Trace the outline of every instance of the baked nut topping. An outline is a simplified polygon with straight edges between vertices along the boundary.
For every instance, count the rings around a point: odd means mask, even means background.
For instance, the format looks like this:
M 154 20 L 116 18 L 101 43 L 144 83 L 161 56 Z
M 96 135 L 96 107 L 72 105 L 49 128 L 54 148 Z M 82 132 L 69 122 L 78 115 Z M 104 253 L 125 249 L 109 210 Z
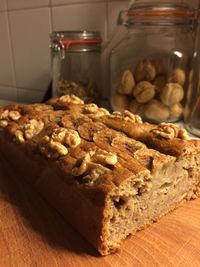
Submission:
M 64 128 L 61 127 L 59 128 L 54 129 L 53 134 L 52 132 L 51 138 L 53 141 L 62 143 L 64 140 L 67 130 L 68 129 Z
M 67 130 L 67 131 L 65 135 L 64 144 L 66 144 L 70 147 L 74 148 L 78 146 L 81 142 L 81 139 L 78 132 L 74 130 Z
M 0 120 L 7 119 L 8 119 L 9 110 L 8 112 L 8 110 L 4 110 L 0 115 Z
M 78 97 L 74 95 L 64 95 L 60 97 L 59 100 L 61 102 L 65 103 L 80 104 L 84 104 L 84 101 L 82 100 Z
M 0 114 L 0 127 L 4 128 L 8 126 L 9 121 L 16 121 L 21 118 L 21 114 L 17 111 L 13 111 L 5 110 Z
M 100 151 L 96 151 L 95 153 L 92 157 L 92 161 L 96 163 L 98 163 L 104 165 L 115 165 L 117 162 L 117 155 L 113 153 L 102 150 Z
M 124 110 L 123 113 L 122 113 L 118 111 L 113 112 L 110 116 L 112 118 L 117 118 L 121 119 L 135 123 L 142 123 L 142 120 L 140 116 L 138 115 L 136 115 L 132 113 L 127 110 Z
M 98 106 L 96 104 L 90 103 L 92 104 L 88 104 L 84 105 L 83 109 L 83 113 L 87 114 L 90 113 L 88 114 L 92 113 L 96 113 L 98 110 Z
M 20 119 L 21 115 L 18 111 L 11 111 L 9 112 L 8 113 L 8 118 L 14 121 L 15 121 L 19 119 Z
M 99 107 L 95 104 L 86 104 L 83 108 L 82 110 L 83 114 L 87 114 L 89 117 L 91 113 L 91 117 L 95 117 L 95 118 L 111 114 L 109 112 L 109 111 L 103 108 L 97 108 Z
M 65 146 L 58 142 L 56 142 L 52 140 L 50 140 L 49 145 L 50 148 L 55 151 L 61 156 L 64 156 L 68 154 L 68 150 Z
M 8 121 L 6 120 L 0 120 L 0 127 L 4 128 L 8 126 Z
M 20 143 L 24 143 L 26 139 L 27 140 L 28 140 L 32 138 L 36 135 L 40 133 L 44 127 L 44 123 L 42 121 L 38 121 L 34 119 L 30 119 L 28 123 L 26 123 L 18 130 L 14 133 L 15 137 L 15 141 L 19 142 Z
M 42 121 L 38 121 L 34 119 L 31 119 L 29 122 L 24 125 L 24 135 L 27 140 L 28 140 L 32 138 L 33 138 L 33 136 L 37 135 L 44 127 L 44 123 Z
M 188 136 L 186 130 L 174 124 L 166 123 L 162 123 L 158 125 L 157 128 L 151 130 L 152 133 L 158 136 L 162 137 L 166 139 L 180 138 L 181 139 L 188 139 Z
M 98 110 L 96 114 L 94 114 L 98 117 L 105 116 L 106 115 L 110 115 L 110 113 L 107 109 L 103 108 L 98 108 Z
M 15 140 L 19 143 L 24 143 L 25 141 L 23 132 L 19 130 L 18 130 L 14 133 L 15 135 Z
M 51 136 L 51 140 L 55 141 L 53 142 L 58 142 L 63 144 L 64 145 L 68 145 L 70 147 L 74 148 L 78 146 L 80 144 L 81 140 L 81 139 L 77 131 L 70 129 L 68 129 L 60 127 L 55 129 L 54 130 Z
M 62 127 L 58 128 L 55 128 L 52 133 L 50 137 L 48 136 L 44 136 L 41 141 L 39 145 L 40 150 L 47 158 L 54 159 L 58 158 L 60 156 L 64 156 L 68 154 L 68 147 L 74 148 L 78 146 L 80 144 L 81 140 L 81 139 L 77 131 L 71 129 L 67 129 Z
M 113 153 L 102 150 L 97 150 L 99 151 L 91 151 L 86 154 L 78 163 L 78 166 L 74 167 L 72 170 L 72 175 L 76 177 L 84 175 L 84 176 L 81 181 L 91 185 L 97 180 L 99 176 L 105 173 L 110 171 L 110 169 L 106 166 L 111 165 L 115 165 L 117 162 L 117 155 Z

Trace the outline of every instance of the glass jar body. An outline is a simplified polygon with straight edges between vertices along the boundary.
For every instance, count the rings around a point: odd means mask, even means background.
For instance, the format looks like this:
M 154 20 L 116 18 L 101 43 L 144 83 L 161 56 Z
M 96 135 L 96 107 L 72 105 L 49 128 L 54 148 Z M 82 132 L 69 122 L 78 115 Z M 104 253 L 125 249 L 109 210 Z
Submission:
M 195 47 L 193 55 L 193 63 L 191 69 L 191 71 L 189 77 L 189 83 L 186 102 L 186 105 L 184 113 L 184 119 L 187 130 L 196 135 L 200 137 L 200 15 L 199 18 L 199 22 L 197 27 L 196 36 Z
M 73 94 L 81 98 L 86 102 L 98 102 L 101 96 L 100 91 L 101 74 L 100 51 L 100 46 L 98 42 L 89 44 L 83 40 L 83 42 L 76 44 L 77 40 L 72 40 L 69 44 L 67 39 L 65 39 L 66 43 L 64 43 L 62 39 L 59 43 L 53 46 L 52 53 L 52 78 L 53 96 L 61 96 L 67 94 Z M 62 46 L 63 43 L 68 45 Z
M 127 26 L 128 30 L 126 37 L 113 49 L 110 55 L 110 69 L 111 77 L 110 82 L 111 92 L 110 101 L 113 109 L 121 111 L 127 109 L 143 117 L 142 119 L 157 123 L 164 121 L 174 122 L 180 119 L 183 113 L 185 94 L 187 86 L 187 78 L 190 67 L 193 44 L 193 34 L 190 26 L 186 25 L 167 23 L 159 24 L 143 23 L 136 23 Z

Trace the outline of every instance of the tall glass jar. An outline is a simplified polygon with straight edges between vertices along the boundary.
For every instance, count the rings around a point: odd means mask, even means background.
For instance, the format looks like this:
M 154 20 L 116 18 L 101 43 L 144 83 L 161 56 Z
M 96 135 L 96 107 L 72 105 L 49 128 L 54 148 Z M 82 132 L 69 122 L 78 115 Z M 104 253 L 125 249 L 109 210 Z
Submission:
M 193 56 L 193 63 L 189 77 L 189 83 L 187 96 L 186 105 L 184 113 L 185 127 L 186 125 L 187 130 L 196 135 L 200 137 L 200 9 L 198 12 L 198 22 L 196 34 L 196 39 L 194 51 Z
M 53 32 L 51 35 L 51 44 L 52 66 L 52 78 L 53 96 L 60 96 L 66 94 L 73 94 L 81 98 L 86 102 L 98 102 L 100 96 L 101 68 L 100 64 L 101 42 L 100 32 L 78 31 L 65 31 L 63 32 Z
M 127 20 L 125 24 L 127 28 L 127 32 L 125 36 L 112 50 L 110 57 L 110 82 L 111 92 L 110 101 L 113 109 L 121 111 L 125 109 L 142 116 L 144 120 L 158 123 L 163 121 L 174 122 L 180 119 L 183 113 L 187 84 L 187 79 L 191 60 L 193 45 L 193 33 L 192 26 L 194 11 L 188 5 L 181 3 L 170 3 L 162 2 L 144 3 L 134 3 L 127 12 Z

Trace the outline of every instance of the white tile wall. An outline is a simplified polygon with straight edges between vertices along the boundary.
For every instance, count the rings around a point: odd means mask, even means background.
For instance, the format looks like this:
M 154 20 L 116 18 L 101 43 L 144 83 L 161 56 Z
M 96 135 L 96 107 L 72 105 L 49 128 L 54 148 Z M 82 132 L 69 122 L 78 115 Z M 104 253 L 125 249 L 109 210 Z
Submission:
M 87 0 L 69 0 L 71 1 L 67 0 L 51 0 L 52 7 L 53 6 L 58 5 L 62 5 L 67 4 L 65 5 L 70 4 L 81 3 L 85 3 L 92 2 L 90 3 L 95 2 L 102 2 L 99 0 L 91 0 L 93 1 L 89 0 L 91 1 Z
M 33 90 L 29 90 L 21 88 L 18 88 L 18 102 L 27 103 L 33 103 L 40 102 L 43 98 L 45 94 L 45 92 L 43 91 Z
M 50 3 L 49 0 L 7 0 L 8 4 L 8 9 L 11 10 L 19 9 L 30 8 L 40 7 L 49 6 Z
M 7 9 L 7 4 L 6 0 L 0 0 L 0 11 L 8 10 Z
M 1 58 L 0 65 L 0 84 L 5 85 L 14 86 L 14 76 L 12 62 L 12 54 L 10 41 L 9 36 L 8 17 L 7 12 L 0 12 L 0 34 L 1 38 L 0 45 L 0 60 Z
M 0 99 L 2 99 L 14 101 L 18 101 L 18 99 L 17 88 L 9 86 L 0 86 Z
M 0 0 L 0 34 L 1 38 L 0 45 L 0 99 L 13 101 L 28 102 L 41 101 L 48 86 L 50 79 L 50 65 L 49 42 L 49 33 L 53 30 L 80 30 L 84 29 L 101 31 L 102 37 L 106 40 L 112 32 L 114 28 L 119 10 L 126 8 L 130 0 Z M 196 5 L 199 0 L 181 0 L 188 1 Z M 141 1 L 149 1 L 147 0 L 138 0 Z
M 105 38 L 106 36 L 106 3 L 105 1 L 101 3 L 81 4 L 75 4 L 63 6 L 53 7 L 52 10 L 53 31 L 62 30 L 71 30 L 69 29 L 78 30 L 94 30 L 101 31 L 103 37 Z
M 108 35 L 112 34 L 113 31 L 117 22 L 117 17 L 118 19 L 119 13 L 122 10 L 128 9 L 127 8 L 129 4 L 129 2 L 128 0 L 124 0 L 122 1 L 110 1 L 108 4 L 108 18 L 109 16 L 108 25 Z
M 50 63 L 49 36 L 51 31 L 50 14 L 49 8 L 36 8 L 38 9 L 33 9 L 14 11 L 9 12 L 9 16 L 11 37 L 11 42 L 13 49 L 14 54 L 13 59 L 15 68 L 16 80 L 16 85 L 17 87 L 33 89 L 40 90 L 45 90 L 49 83 L 50 79 L 49 75 Z

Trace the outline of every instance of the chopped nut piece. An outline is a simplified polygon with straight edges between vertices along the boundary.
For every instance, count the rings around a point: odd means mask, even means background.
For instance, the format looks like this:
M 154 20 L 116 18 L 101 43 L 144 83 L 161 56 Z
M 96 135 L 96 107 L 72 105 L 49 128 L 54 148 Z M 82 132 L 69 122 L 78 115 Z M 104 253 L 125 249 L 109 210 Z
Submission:
M 68 154 L 68 150 L 65 146 L 58 142 L 56 142 L 52 140 L 51 140 L 49 144 L 50 144 L 50 148 L 56 151 L 56 153 L 57 151 L 59 155 L 64 156 Z
M 16 141 L 18 141 L 20 143 L 24 143 L 25 141 L 23 134 L 23 132 L 19 130 L 18 129 L 15 133 Z
M 133 75 L 131 71 L 129 70 L 125 70 L 123 73 L 120 83 L 117 89 L 118 93 L 122 94 L 123 95 L 131 95 L 134 87 L 135 85 L 135 83 Z
M 136 115 L 132 113 L 127 110 L 124 110 L 124 114 L 125 120 L 130 120 L 135 123 L 142 123 L 142 118 L 138 115 Z
M 99 177 L 108 171 L 109 170 L 101 165 L 97 164 L 94 165 L 93 163 L 93 170 L 91 167 L 91 172 L 87 175 L 83 177 L 82 181 L 87 184 L 90 185 L 92 185 L 97 181 Z
M 184 140 L 188 140 L 189 138 L 187 131 L 183 128 L 179 128 L 178 132 L 177 137 Z
M 88 104 L 84 105 L 83 109 L 83 113 L 87 113 L 85 114 L 90 113 L 96 113 L 98 110 L 98 106 L 97 105 L 92 103 L 93 104 Z
M 4 110 L 0 115 L 0 120 L 4 119 L 8 119 L 9 110 L 8 112 L 8 110 Z
M 157 128 L 151 130 L 151 132 L 158 136 L 160 136 L 166 139 L 171 139 L 176 138 L 187 139 L 187 132 L 182 128 L 174 124 L 166 123 L 162 123 L 158 125 Z
M 78 146 L 81 142 L 81 139 L 77 131 L 73 130 L 67 130 L 66 135 L 65 133 L 64 144 L 66 144 L 70 147 L 74 148 Z
M 21 114 L 17 111 L 10 111 L 8 114 L 8 118 L 14 121 L 18 120 L 21 116 Z
M 24 133 L 25 137 L 27 140 L 33 138 L 33 136 L 37 135 L 44 127 L 44 123 L 42 121 L 38 121 L 34 119 L 31 119 L 29 122 L 24 125 Z
M 87 166 L 91 159 L 91 153 L 87 153 L 83 159 L 82 158 L 80 166 L 76 167 L 72 169 L 72 175 L 75 176 L 79 176 L 83 174 L 87 171 Z
M 78 104 L 84 104 L 84 101 L 77 97 L 78 96 L 72 95 L 64 95 L 60 97 L 59 100 L 61 102 L 67 103 Z
M 93 155 L 92 160 L 94 162 L 105 165 L 115 165 L 117 162 L 117 155 L 113 153 L 101 150 L 102 151 L 98 151 Z
M 42 153 L 48 158 L 55 159 L 59 157 L 60 156 L 64 156 L 68 154 L 68 149 L 66 146 L 74 148 L 78 146 L 80 144 L 81 140 L 81 139 L 77 131 L 71 129 L 67 129 L 62 127 L 58 128 L 55 128 L 52 133 L 50 137 L 48 136 L 44 136 L 41 141 L 39 145 L 39 148 Z
M 59 127 L 61 128 L 58 128 L 54 129 L 54 130 L 51 136 L 51 139 L 54 141 L 62 143 L 64 141 L 66 133 L 67 133 L 67 129 L 65 128 Z
M 100 150 L 96 151 L 91 151 L 86 154 L 78 163 L 78 166 L 73 168 L 72 171 L 72 175 L 75 176 L 80 176 L 84 174 L 85 173 L 88 175 L 82 178 L 88 180 L 95 180 L 102 174 L 106 172 L 110 171 L 110 169 L 102 165 L 115 165 L 117 162 L 117 158 L 116 154 L 112 153 L 103 150 Z
M 117 118 L 121 119 L 135 123 L 142 123 L 142 118 L 138 115 L 133 114 L 127 110 L 123 110 L 125 111 L 123 113 L 119 112 L 116 111 L 111 114 L 110 117 L 113 118 Z
M 8 126 L 8 121 L 6 120 L 0 120 L 0 127 L 4 128 Z
M 97 117 L 105 116 L 106 115 L 110 115 L 110 113 L 107 109 L 103 108 L 98 108 L 98 110 L 96 114 L 94 115 Z
M 43 143 L 44 144 L 49 142 L 50 141 L 50 137 L 49 136 L 45 136 L 41 139 L 41 143 Z

